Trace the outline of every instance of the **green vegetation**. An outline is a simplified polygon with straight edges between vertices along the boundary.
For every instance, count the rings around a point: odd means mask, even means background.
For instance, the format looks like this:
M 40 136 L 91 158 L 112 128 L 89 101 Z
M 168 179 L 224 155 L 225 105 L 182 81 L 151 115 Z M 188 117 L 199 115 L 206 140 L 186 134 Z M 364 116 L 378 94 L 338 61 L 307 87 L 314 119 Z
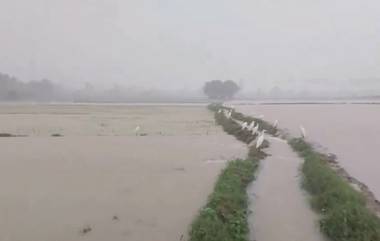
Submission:
M 310 144 L 299 138 L 296 138 L 289 141 L 289 143 L 295 151 L 299 153 L 305 160 L 302 169 L 304 177 L 303 184 L 306 190 L 310 192 L 311 196 L 311 203 L 313 208 L 322 214 L 320 225 L 321 229 L 331 240 L 338 241 L 380 241 L 380 219 L 374 214 L 368 210 L 364 196 L 353 188 L 349 183 L 344 180 L 330 167 L 326 156 L 314 150 Z
M 321 214 L 320 227 L 329 239 L 335 241 L 380 241 L 380 219 L 372 212 L 368 209 L 365 196 L 354 188 L 331 167 L 327 156 L 314 150 L 311 145 L 300 138 L 294 138 L 288 142 L 297 153 L 305 159 L 302 169 L 303 175 L 303 186 L 311 195 L 311 206 Z M 271 124 L 260 119 L 246 116 L 231 109 L 218 104 L 212 104 L 208 108 L 215 112 L 215 118 L 217 123 L 222 125 L 224 130 L 238 139 L 246 143 L 251 142 L 255 137 L 241 129 L 240 125 L 233 120 L 250 123 L 252 121 L 260 124 L 260 130 L 265 129 L 271 134 L 275 134 L 277 131 Z M 209 239 L 195 238 L 190 240 L 245 240 L 246 236 L 231 236 L 230 231 L 226 227 L 222 219 L 218 218 L 218 213 L 212 205 L 213 194 L 210 198 L 209 203 L 200 215 L 201 221 L 208 221 L 214 225 L 209 229 L 217 229 L 216 233 L 210 233 Z M 251 147 L 249 157 L 256 161 L 265 157 L 265 153 Z M 226 118 L 224 114 L 219 112 L 220 109 L 229 111 L 232 110 L 232 119 Z M 194 224 L 198 231 L 200 223 L 195 222 Z M 242 227 L 240 231 L 244 230 L 244 222 L 242 222 Z M 211 222 L 211 220 L 216 217 L 215 222 Z M 236 210 L 245 210 L 243 205 L 241 209 Z M 222 173 L 220 179 L 224 178 Z M 217 185 L 221 185 L 219 180 Z M 207 225 L 200 227 L 210 227 Z M 215 192 L 220 190 L 216 188 Z
M 248 199 L 246 191 L 248 184 L 254 180 L 256 170 L 260 160 L 266 156 L 264 152 L 251 146 L 246 160 L 239 160 L 230 161 L 227 166 L 220 175 L 214 188 L 213 192 L 209 197 L 207 204 L 202 210 L 192 225 L 190 233 L 190 241 L 248 241 L 248 225 L 247 221 L 248 211 Z M 248 131 L 242 130 L 239 124 L 232 120 L 225 118 L 223 114 L 218 113 L 219 108 L 215 105 L 210 105 L 209 109 L 215 112 L 215 116 L 217 123 L 221 125 L 225 131 L 248 144 L 252 136 Z M 269 144 L 265 143 L 264 148 Z
M 239 140 L 243 142 L 248 144 L 249 143 L 255 139 L 255 135 L 252 135 L 252 133 L 248 131 L 242 129 L 241 125 L 233 120 L 228 118 L 222 113 L 215 112 L 215 120 L 217 124 L 222 126 L 223 130 L 227 133 L 234 136 Z
M 201 211 L 199 215 L 193 223 L 190 232 L 190 241 L 246 241 L 248 234 L 248 226 L 247 222 L 248 208 L 248 198 L 246 192 L 246 187 L 254 178 L 254 174 L 258 164 L 258 159 L 254 158 L 249 158 L 245 160 L 235 160 L 230 162 L 219 177 L 213 192 L 209 198 L 207 205 Z

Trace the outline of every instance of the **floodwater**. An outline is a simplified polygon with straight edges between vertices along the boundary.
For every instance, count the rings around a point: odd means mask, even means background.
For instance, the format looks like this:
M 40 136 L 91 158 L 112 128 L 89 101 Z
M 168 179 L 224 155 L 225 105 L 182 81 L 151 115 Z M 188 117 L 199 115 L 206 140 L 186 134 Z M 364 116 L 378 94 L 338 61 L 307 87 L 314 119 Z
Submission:
M 324 151 L 333 153 L 337 155 L 339 163 L 346 169 L 348 173 L 367 185 L 379 200 L 380 198 L 380 162 L 378 150 L 380 143 L 380 105 L 372 104 L 301 104 L 295 105 L 288 104 L 284 105 L 237 105 L 237 110 L 249 115 L 264 115 L 264 119 L 273 122 L 277 119 L 280 124 L 280 128 L 287 129 L 293 136 L 300 136 L 299 126 L 303 125 L 307 132 L 307 140 L 324 147 Z
M 320 241 L 324 240 L 318 228 L 317 215 L 309 208 L 307 197 L 300 187 L 300 182 L 299 167 L 303 161 L 290 149 L 290 146 L 284 141 L 279 139 L 271 138 L 269 148 L 264 151 L 271 155 L 261 162 L 261 166 L 259 171 L 257 180 L 249 187 L 248 194 L 251 200 L 250 209 L 252 213 L 249 218 L 249 222 L 251 229 L 251 240 L 266 241 Z
M 89 240 L 172 241 L 184 240 L 190 224 L 200 208 L 204 205 L 218 175 L 225 164 L 224 160 L 246 156 L 246 147 L 214 125 L 213 117 L 204 106 L 129 106 L 77 105 L 73 106 L 57 105 L 0 105 L 0 132 L 29 136 L 25 137 L 0 138 L 0 240 L 19 241 L 36 241 L 47 240 L 66 241 Z M 134 129 L 138 124 L 147 136 L 135 136 Z M 50 137 L 55 133 L 63 134 L 63 137 Z
M 67 136 L 131 136 L 135 135 L 134 129 L 137 125 L 141 126 L 141 132 L 146 133 L 150 136 L 155 135 L 199 135 L 210 134 L 220 132 L 213 124 L 213 119 L 209 114 L 204 106 L 184 106 L 140 105 L 132 106 L 130 105 L 90 104 L 88 105 L 0 105 L 0 133 L 10 133 L 16 135 L 41 136 L 47 136 L 58 133 Z

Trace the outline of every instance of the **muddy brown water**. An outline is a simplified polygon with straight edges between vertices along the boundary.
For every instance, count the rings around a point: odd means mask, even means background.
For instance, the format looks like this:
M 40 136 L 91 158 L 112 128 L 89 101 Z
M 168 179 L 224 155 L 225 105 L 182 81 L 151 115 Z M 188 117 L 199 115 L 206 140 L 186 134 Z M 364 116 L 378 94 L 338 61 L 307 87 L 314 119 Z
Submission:
M 101 104 L 97 105 L 93 104 L 89 105 L 80 104 L 74 105 L 34 105 L 0 104 L 0 133 L 9 133 L 15 135 L 42 136 L 49 136 L 53 134 L 60 134 L 66 136 L 131 136 L 135 135 L 134 129 L 138 124 L 141 128 L 141 133 L 145 133 L 151 136 L 156 135 L 166 136 L 175 135 L 201 135 L 219 133 L 219 128 L 215 127 L 213 118 L 209 113 L 205 106 L 193 106 L 173 105 L 169 106 L 155 105 L 123 105 Z
M 367 185 L 377 198 L 380 199 L 380 176 L 378 175 L 380 168 L 380 162 L 377 150 L 380 145 L 380 105 L 362 104 L 330 104 L 326 105 L 316 104 L 306 104 L 302 105 L 236 105 L 237 109 L 248 115 L 264 115 L 264 119 L 271 121 L 279 120 L 280 128 L 286 128 L 293 136 L 300 136 L 299 125 L 303 125 L 307 132 L 307 140 L 322 146 L 325 152 L 331 152 L 337 155 L 338 161 L 342 167 L 346 169 L 348 173 Z
M 203 106 L 169 107 L 83 105 L 79 106 L 22 105 L 0 106 L 0 131 L 16 134 L 27 134 L 29 137 L 0 138 L 0 241 L 33 241 L 50 240 L 65 241 L 88 240 L 120 240 L 143 241 L 147 240 L 168 241 L 179 241 L 183 234 L 185 239 L 189 225 L 200 208 L 204 205 L 217 177 L 227 160 L 246 156 L 246 147 L 214 125 L 213 117 Z M 141 125 L 142 130 L 149 136 L 135 136 L 133 131 L 136 125 Z M 60 131 L 64 137 L 50 137 L 51 133 Z
M 317 216 L 310 208 L 308 202 L 308 198 L 300 187 L 300 176 L 299 167 L 303 161 L 293 152 L 285 141 L 269 137 L 270 147 L 264 151 L 271 155 L 261 161 L 260 168 L 257 179 L 248 189 L 248 194 L 251 200 L 249 208 L 252 212 L 249 218 L 249 222 L 251 230 L 250 240 L 263 241 L 321 241 L 325 240 L 321 234 L 318 227 Z

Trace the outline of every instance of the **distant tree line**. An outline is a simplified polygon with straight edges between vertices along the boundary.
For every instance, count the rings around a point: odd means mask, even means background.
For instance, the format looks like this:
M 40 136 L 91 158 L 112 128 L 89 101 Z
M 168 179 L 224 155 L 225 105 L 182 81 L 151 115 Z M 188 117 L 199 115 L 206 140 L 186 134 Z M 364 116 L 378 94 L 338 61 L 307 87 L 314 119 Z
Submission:
M 6 74 L 0 73 L 0 100 L 5 101 L 51 101 L 58 100 L 62 97 L 63 91 L 59 86 L 55 85 L 52 81 L 45 79 L 39 80 L 37 81 L 23 82 L 12 76 Z
M 240 89 L 240 88 L 234 81 L 230 80 L 223 81 L 219 80 L 214 80 L 206 82 L 203 88 L 203 92 L 211 99 L 223 100 L 232 99 L 235 95 Z
M 63 101 L 86 102 L 140 102 L 149 101 L 153 102 L 168 101 L 178 102 L 179 101 L 200 101 L 204 98 L 200 92 L 193 92 L 179 91 L 173 92 L 160 89 L 147 89 L 125 88 L 115 85 L 113 89 L 97 90 L 88 83 L 81 89 L 76 90 L 63 88 L 52 81 L 47 79 L 37 80 L 26 82 L 22 81 L 15 77 L 4 73 L 0 73 L 0 101 Z M 225 100 L 232 99 L 239 90 L 239 86 L 232 80 L 220 81 L 222 80 L 213 80 L 205 83 L 203 90 L 204 94 L 210 99 Z

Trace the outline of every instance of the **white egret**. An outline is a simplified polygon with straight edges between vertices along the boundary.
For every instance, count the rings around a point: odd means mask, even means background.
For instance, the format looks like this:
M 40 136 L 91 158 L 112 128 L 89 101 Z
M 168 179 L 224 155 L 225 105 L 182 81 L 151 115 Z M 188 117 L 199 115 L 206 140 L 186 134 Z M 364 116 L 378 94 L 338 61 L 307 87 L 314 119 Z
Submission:
M 263 130 L 258 138 L 258 139 L 256 143 L 256 147 L 257 149 L 260 148 L 260 147 L 263 143 L 265 139 L 265 134 L 266 130 Z
M 252 131 L 255 125 L 255 123 L 256 122 L 252 121 L 248 128 L 248 130 Z
M 305 129 L 302 125 L 298 128 L 300 128 L 302 138 L 306 138 L 306 130 Z
M 222 109 L 219 109 L 218 111 L 219 115 L 222 111 Z
M 246 122 L 244 122 L 244 124 L 243 122 L 241 126 L 243 130 L 247 128 L 248 127 L 248 123 Z
M 277 129 L 278 125 L 279 125 L 279 121 L 277 120 L 276 119 L 273 125 L 273 128 Z
M 229 111 L 227 115 L 227 118 L 230 119 L 231 119 L 232 115 L 232 111 Z
M 257 126 L 254 127 L 252 131 L 252 133 L 253 135 L 257 133 L 259 129 L 259 125 L 257 122 Z
M 139 133 L 141 129 L 140 125 L 139 127 L 138 125 L 135 129 L 135 132 L 136 136 L 140 134 Z
M 228 118 L 229 112 L 227 110 L 223 110 L 222 112 L 226 118 Z

